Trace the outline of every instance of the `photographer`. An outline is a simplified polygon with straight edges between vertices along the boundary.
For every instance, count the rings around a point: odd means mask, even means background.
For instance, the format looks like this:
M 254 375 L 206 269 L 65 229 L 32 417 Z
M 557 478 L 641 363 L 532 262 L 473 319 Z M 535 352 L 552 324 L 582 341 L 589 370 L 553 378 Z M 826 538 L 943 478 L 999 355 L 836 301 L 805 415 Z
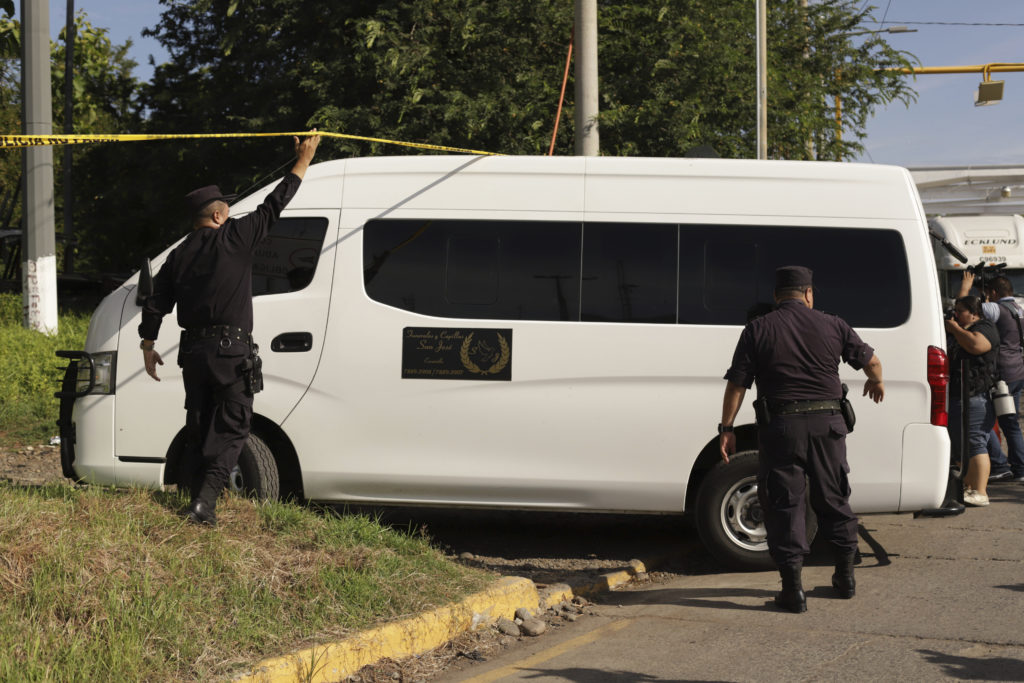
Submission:
M 973 296 L 964 296 L 956 300 L 952 316 L 945 321 L 951 370 L 949 419 L 949 431 L 955 454 L 959 452 L 962 428 L 968 432 L 969 461 L 963 478 L 965 486 L 964 503 L 974 506 L 988 506 L 987 486 L 990 464 L 986 443 L 988 434 L 995 424 L 995 415 L 989 392 L 996 375 L 996 359 L 1000 341 L 996 325 L 982 317 L 981 300 Z M 959 418 L 961 414 L 961 381 L 966 382 L 968 391 L 968 425 L 961 425 Z M 963 360 L 967 360 L 966 376 L 962 378 L 959 369 Z
M 982 316 L 995 324 L 1000 335 L 1000 343 L 998 349 L 998 377 L 1007 383 L 1008 392 L 1013 398 L 1014 414 L 998 416 L 997 420 L 1006 440 L 1009 452 L 1009 460 L 998 446 L 998 439 L 990 437 L 991 481 L 1011 480 L 1024 483 L 1024 440 L 1018 416 L 1020 398 L 1024 385 L 1024 356 L 1022 350 L 1022 318 L 1024 314 L 1014 299 L 1012 282 L 1004 276 L 997 276 L 984 282 L 983 290 L 988 300 L 982 304 Z M 965 296 L 975 281 L 975 272 L 965 272 L 960 294 Z

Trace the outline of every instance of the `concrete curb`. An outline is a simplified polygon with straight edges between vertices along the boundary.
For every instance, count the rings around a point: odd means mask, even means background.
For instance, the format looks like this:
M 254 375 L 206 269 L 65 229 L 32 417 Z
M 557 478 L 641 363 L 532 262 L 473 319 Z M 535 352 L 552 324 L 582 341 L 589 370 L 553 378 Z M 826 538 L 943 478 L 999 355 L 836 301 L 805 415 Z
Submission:
M 597 580 L 587 583 L 549 585 L 540 590 L 532 580 L 520 577 L 503 577 L 488 589 L 470 596 L 458 603 L 440 608 L 397 622 L 383 625 L 338 642 L 317 646 L 280 657 L 263 660 L 249 670 L 232 678 L 237 683 L 292 683 L 297 680 L 325 683 L 337 682 L 355 673 L 360 669 L 386 658 L 397 659 L 418 655 L 443 645 L 457 636 L 493 624 L 499 617 L 514 618 L 515 609 L 544 610 L 579 595 L 585 597 L 600 594 L 628 582 L 637 574 L 644 573 L 665 561 L 666 557 L 657 557 L 646 562 L 631 560 L 625 569 L 601 575 Z

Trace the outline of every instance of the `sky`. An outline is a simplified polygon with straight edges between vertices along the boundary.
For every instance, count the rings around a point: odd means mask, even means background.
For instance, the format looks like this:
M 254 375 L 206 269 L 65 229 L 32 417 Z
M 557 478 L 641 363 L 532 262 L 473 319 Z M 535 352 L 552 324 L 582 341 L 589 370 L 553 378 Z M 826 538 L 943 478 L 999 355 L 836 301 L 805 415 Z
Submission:
M 909 167 L 987 165 L 1024 165 L 1024 72 L 995 73 L 992 80 L 1005 80 L 1003 101 L 995 105 L 976 107 L 973 98 L 982 74 L 918 75 L 913 84 L 919 98 L 908 107 L 898 102 L 879 108 L 867 126 L 866 151 L 857 161 L 902 165 Z M 1001 62 L 1024 63 L 1024 0 L 869 0 L 881 28 L 904 25 L 917 32 L 889 34 L 885 37 L 893 47 L 913 54 L 919 66 L 962 66 Z M 151 54 L 159 64 L 169 56 L 156 40 L 141 36 L 142 28 L 155 26 L 160 16 L 159 0 L 75 0 L 75 10 L 84 10 L 94 26 L 106 27 L 113 42 L 120 44 L 131 39 L 133 46 L 130 55 L 139 64 L 134 75 L 148 81 L 153 71 L 148 64 Z M 54 37 L 65 24 L 67 0 L 49 0 L 52 31 Z M 375 131 L 346 131 L 357 134 L 374 135 Z M 1014 26 L 992 26 L 980 24 L 1018 24 Z

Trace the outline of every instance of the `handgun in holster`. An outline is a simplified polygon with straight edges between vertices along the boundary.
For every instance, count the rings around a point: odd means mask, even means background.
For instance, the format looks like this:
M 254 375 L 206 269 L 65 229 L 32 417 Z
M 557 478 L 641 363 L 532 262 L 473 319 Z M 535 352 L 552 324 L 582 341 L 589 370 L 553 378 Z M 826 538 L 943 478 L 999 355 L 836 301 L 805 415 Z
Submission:
M 243 377 L 247 392 L 253 394 L 263 391 L 262 361 L 258 354 L 259 348 L 257 344 L 252 344 L 250 355 L 247 357 L 243 371 Z
M 767 398 L 761 397 L 763 398 L 756 399 L 753 403 L 756 424 L 761 427 L 766 426 L 771 422 L 771 414 L 768 407 Z
M 841 385 L 842 389 L 842 396 L 840 400 L 840 407 L 841 413 L 847 428 L 848 432 L 853 432 L 856 419 L 855 413 L 852 404 L 847 397 L 848 391 L 848 386 L 844 383 Z

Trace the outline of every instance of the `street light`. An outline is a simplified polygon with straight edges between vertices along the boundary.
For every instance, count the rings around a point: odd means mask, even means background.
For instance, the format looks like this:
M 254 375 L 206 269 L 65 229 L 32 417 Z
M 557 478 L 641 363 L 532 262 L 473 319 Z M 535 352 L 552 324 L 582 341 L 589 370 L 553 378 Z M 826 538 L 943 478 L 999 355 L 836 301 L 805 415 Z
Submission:
M 1003 93 L 1004 81 L 994 81 L 990 80 L 990 70 L 992 65 L 985 65 L 983 72 L 983 80 L 980 84 L 975 96 L 975 106 L 985 106 L 997 103 L 1003 99 Z
M 843 34 L 848 37 L 872 34 L 883 33 L 895 34 L 917 32 L 917 29 L 911 29 L 904 25 L 898 25 L 890 27 L 876 30 L 867 30 Z

